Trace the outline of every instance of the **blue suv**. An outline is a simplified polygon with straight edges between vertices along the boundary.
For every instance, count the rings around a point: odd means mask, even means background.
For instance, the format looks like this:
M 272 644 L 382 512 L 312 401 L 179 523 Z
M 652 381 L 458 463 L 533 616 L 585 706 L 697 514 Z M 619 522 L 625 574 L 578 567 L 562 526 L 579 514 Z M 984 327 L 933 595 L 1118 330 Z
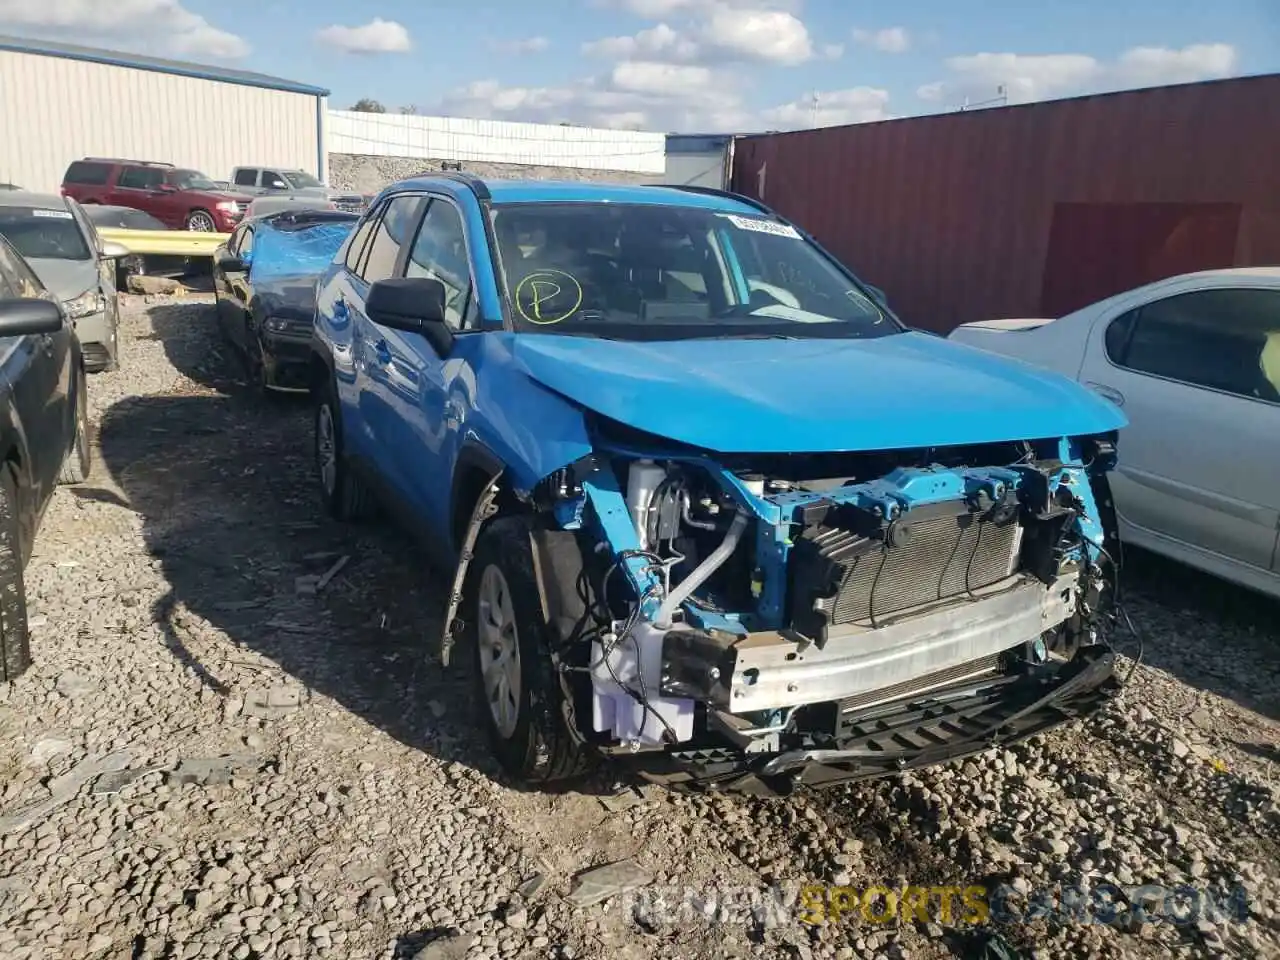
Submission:
M 772 793 L 875 776 L 980 752 L 1094 710 L 1116 687 L 1107 613 L 1114 590 L 1115 531 L 1106 480 L 1125 419 L 1117 408 L 1068 379 L 906 328 L 872 289 L 795 226 L 747 197 L 697 188 L 480 180 L 465 174 L 431 173 L 384 189 L 318 281 L 311 367 L 317 470 L 328 511 L 344 521 L 369 516 L 375 503 L 414 532 L 453 585 L 438 652 L 447 664 L 455 645 L 472 657 L 479 712 L 499 761 L 516 778 L 539 783 L 573 776 L 598 757 L 626 757 L 644 776 L 673 785 Z

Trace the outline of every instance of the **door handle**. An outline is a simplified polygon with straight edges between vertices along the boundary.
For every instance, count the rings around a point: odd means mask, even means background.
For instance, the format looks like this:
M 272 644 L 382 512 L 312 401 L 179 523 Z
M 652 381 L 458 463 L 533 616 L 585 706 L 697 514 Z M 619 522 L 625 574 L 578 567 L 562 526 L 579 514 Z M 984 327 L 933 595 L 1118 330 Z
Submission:
M 1117 389 L 1104 384 L 1090 381 L 1086 381 L 1085 385 L 1101 396 L 1119 407 L 1123 407 L 1125 400 L 1123 393 Z
M 374 351 L 377 358 L 382 364 L 389 364 L 392 359 L 392 354 L 385 340 L 381 339 L 374 344 Z

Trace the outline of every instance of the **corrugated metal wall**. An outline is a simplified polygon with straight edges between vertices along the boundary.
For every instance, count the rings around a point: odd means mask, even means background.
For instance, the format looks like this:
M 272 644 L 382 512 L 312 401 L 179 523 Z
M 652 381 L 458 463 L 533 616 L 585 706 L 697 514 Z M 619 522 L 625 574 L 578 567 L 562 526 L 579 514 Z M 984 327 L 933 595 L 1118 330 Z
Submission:
M 1129 287 L 1190 269 L 1280 263 L 1280 75 L 1185 85 L 1035 104 L 741 139 L 735 144 L 733 189 L 764 200 L 809 231 L 869 282 L 885 289 L 893 306 L 913 325 L 946 332 L 961 322 L 1000 317 L 1053 316 Z
M 328 116 L 328 147 L 335 154 L 451 160 L 626 171 L 662 175 L 665 163 L 665 134 L 657 133 L 503 121 L 330 110 Z
M 288 166 L 315 172 L 321 152 L 316 96 L 48 56 L 0 51 L 0 179 L 31 189 L 57 191 L 68 163 L 87 155 L 166 161 L 200 170 L 215 179 L 228 179 L 234 166 L 256 164 Z

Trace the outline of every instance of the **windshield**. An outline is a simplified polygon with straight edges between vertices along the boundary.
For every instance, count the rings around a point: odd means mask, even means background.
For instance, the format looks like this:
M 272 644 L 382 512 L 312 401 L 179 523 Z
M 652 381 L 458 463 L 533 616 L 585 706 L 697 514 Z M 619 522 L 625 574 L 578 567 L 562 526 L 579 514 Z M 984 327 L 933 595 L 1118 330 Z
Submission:
M 25 259 L 89 260 L 91 254 L 83 233 L 69 211 L 32 208 L 0 208 L 0 232 Z
M 495 206 L 494 229 L 513 313 L 519 329 L 626 339 L 664 339 L 702 337 L 870 338 L 901 332 L 901 328 L 864 288 L 852 281 L 791 227 L 770 219 L 675 206 L 607 203 L 527 203 Z
M 89 204 L 82 207 L 88 217 L 97 227 L 142 230 L 162 230 L 166 229 L 163 223 L 151 215 L 137 209 L 105 206 Z
M 301 171 L 284 171 L 281 175 L 289 184 L 294 189 L 323 187 L 322 182 L 315 177 Z
M 174 170 L 167 174 L 166 181 L 181 190 L 219 190 L 220 186 L 204 174 L 194 170 Z

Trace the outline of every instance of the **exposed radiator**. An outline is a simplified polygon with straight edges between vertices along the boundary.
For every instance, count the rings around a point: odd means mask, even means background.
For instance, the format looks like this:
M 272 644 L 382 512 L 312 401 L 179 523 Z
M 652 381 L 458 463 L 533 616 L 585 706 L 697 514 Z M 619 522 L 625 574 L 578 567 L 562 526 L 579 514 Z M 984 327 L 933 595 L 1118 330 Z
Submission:
M 978 590 L 1008 577 L 1018 569 L 1022 530 L 1015 515 L 999 522 L 958 504 L 922 511 L 919 520 L 906 513 L 911 533 L 892 547 L 878 540 L 871 542 L 849 530 L 833 527 L 806 532 L 804 546 L 793 554 L 791 594 L 793 626 L 805 633 L 820 633 L 823 627 L 875 621 L 914 607 Z

